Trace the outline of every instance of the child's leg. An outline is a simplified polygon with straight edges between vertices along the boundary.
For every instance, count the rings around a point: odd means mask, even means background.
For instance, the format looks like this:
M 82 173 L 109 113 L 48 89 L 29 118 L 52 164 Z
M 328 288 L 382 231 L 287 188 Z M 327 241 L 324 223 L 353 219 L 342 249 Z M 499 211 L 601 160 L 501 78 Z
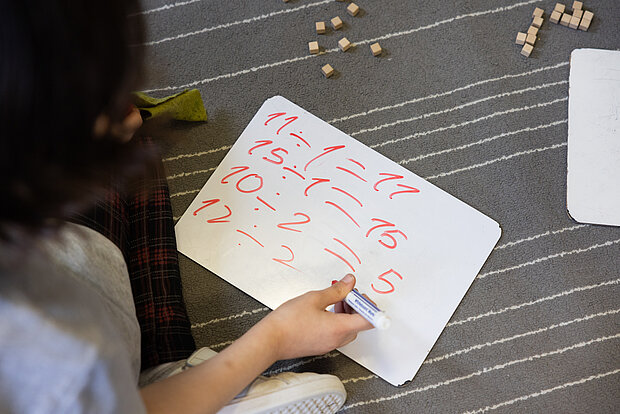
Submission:
M 112 189 L 106 199 L 98 203 L 90 213 L 76 217 L 73 221 L 87 226 L 99 232 L 115 243 L 123 253 L 127 264 L 137 315 L 141 330 L 141 371 L 159 364 L 185 359 L 195 350 L 195 346 L 183 298 L 169 192 L 162 166 L 160 162 L 158 168 L 138 185 L 132 196 L 125 196 Z M 149 139 L 142 139 L 144 145 L 153 145 Z

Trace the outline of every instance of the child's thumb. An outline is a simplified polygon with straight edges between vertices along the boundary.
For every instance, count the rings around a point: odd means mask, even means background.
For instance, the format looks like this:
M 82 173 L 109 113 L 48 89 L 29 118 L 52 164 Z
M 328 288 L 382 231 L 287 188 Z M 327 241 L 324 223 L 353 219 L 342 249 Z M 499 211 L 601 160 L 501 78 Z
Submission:
M 321 291 L 321 299 L 323 307 L 331 305 L 343 300 L 346 296 L 354 287 L 356 282 L 355 277 L 351 274 L 347 274 L 344 278 L 337 282 L 333 283 L 331 287 L 328 288 Z

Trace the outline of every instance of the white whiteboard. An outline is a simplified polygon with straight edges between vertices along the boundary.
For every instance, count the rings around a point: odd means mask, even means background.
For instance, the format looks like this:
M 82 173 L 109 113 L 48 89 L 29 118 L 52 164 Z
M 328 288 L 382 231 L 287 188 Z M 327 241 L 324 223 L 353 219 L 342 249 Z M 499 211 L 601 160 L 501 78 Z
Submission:
M 589 49 L 576 49 L 571 53 L 569 87 L 568 152 L 567 193 L 567 208 L 570 215 L 577 221 L 587 223 L 620 226 L 620 51 Z
M 349 272 L 356 274 L 358 289 L 370 296 L 392 318 L 392 327 L 386 331 L 372 330 L 361 333 L 354 342 L 341 349 L 343 353 L 394 385 L 399 385 L 413 378 L 501 235 L 498 223 L 280 96 L 266 101 L 176 225 L 177 242 L 179 251 L 272 309 L 289 299 L 308 291 L 326 288 Z

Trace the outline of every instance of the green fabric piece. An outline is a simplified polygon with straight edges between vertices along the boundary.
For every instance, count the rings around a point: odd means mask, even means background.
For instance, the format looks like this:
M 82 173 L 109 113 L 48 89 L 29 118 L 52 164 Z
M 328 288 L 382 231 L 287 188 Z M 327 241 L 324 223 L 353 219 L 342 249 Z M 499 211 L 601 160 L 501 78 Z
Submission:
M 200 93 L 196 88 L 189 90 L 185 90 L 179 93 L 162 98 L 153 98 L 141 92 L 134 92 L 134 103 L 138 108 L 145 119 L 154 118 L 166 114 L 176 120 L 187 121 L 207 121 L 207 115 Z

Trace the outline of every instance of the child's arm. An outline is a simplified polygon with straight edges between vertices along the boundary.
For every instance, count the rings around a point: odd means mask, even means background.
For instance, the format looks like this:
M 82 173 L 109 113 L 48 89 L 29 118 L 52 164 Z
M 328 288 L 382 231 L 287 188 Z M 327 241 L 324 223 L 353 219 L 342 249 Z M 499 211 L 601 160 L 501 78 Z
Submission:
M 149 413 L 161 412 L 166 413 L 176 412 L 191 413 L 214 413 L 230 401 L 245 387 L 277 360 L 323 354 L 354 340 L 358 332 L 372 328 L 371 324 L 358 314 L 334 313 L 325 311 L 325 307 L 343 300 L 355 285 L 355 278 L 350 276 L 324 290 L 310 292 L 288 301 L 271 313 L 252 328 L 244 335 L 216 356 L 193 368 L 171 377 L 143 388 L 141 394 Z

